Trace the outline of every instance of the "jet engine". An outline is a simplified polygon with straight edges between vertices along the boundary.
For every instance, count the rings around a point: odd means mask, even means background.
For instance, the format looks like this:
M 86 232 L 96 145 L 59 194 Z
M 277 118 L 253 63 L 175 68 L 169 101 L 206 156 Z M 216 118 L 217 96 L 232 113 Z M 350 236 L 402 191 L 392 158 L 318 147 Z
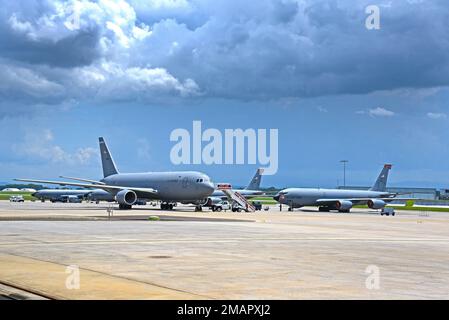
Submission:
M 195 202 L 195 204 L 203 206 L 207 205 L 209 201 L 209 198 L 204 198 L 206 199 L 199 200 Z
M 336 208 L 340 211 L 348 211 L 352 208 L 353 204 L 351 201 L 345 200 L 338 200 L 336 203 Z
M 369 199 L 367 203 L 368 207 L 372 209 L 381 209 L 385 207 L 386 206 L 386 202 L 382 200 L 376 199 Z
M 122 205 L 130 205 L 128 206 L 135 204 L 137 200 L 137 196 L 135 192 L 131 190 L 125 190 L 127 189 L 119 191 L 116 195 L 115 198 L 118 203 Z

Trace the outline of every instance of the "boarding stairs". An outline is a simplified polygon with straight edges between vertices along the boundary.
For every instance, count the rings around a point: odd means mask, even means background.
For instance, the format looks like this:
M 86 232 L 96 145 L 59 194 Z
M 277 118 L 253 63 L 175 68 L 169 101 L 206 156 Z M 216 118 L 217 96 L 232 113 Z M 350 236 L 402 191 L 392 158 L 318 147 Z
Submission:
M 230 200 L 235 202 L 242 208 L 247 212 L 255 212 L 255 208 L 252 204 L 248 202 L 246 198 L 239 193 L 239 192 L 232 190 L 232 186 L 229 184 L 217 184 L 217 189 L 221 190 Z

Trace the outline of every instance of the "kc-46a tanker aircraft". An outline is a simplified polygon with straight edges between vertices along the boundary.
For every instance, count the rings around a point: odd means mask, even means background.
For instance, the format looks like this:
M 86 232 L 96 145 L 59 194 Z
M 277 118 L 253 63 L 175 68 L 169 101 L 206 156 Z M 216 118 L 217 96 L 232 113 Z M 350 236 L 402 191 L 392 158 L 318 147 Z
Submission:
M 14 180 L 21 181 L 68 186 L 72 186 L 101 189 L 106 191 L 113 195 L 118 203 L 120 209 L 129 209 L 139 200 L 161 200 L 161 209 L 166 210 L 171 210 L 177 201 L 186 204 L 196 204 L 196 210 L 201 210 L 202 205 L 206 203 L 209 196 L 214 192 L 215 188 L 209 177 L 204 173 L 192 171 L 164 172 L 122 173 L 118 171 L 104 139 L 100 136 L 99 141 L 104 178 L 99 181 L 79 178 L 69 178 L 78 182 L 52 181 L 28 179 L 16 179 Z
M 391 193 L 386 191 L 387 182 L 389 171 L 393 166 L 390 164 L 385 164 L 374 185 L 368 190 L 327 189 L 317 188 L 288 188 L 280 191 L 274 198 L 277 202 L 289 206 L 289 212 L 296 208 L 300 208 L 304 206 L 318 206 L 320 211 L 338 210 L 340 212 L 349 212 L 354 205 L 366 205 L 372 209 L 381 209 L 385 207 L 387 203 L 397 199 L 398 193 Z M 401 198 L 404 201 L 409 199 Z

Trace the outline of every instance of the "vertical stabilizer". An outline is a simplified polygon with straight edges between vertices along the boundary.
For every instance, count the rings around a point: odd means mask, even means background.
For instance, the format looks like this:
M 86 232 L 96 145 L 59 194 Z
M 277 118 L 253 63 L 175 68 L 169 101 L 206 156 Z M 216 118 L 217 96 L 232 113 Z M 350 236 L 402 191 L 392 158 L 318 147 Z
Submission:
M 389 171 L 392 167 L 392 165 L 390 164 L 385 164 L 375 183 L 372 188 L 369 189 L 372 191 L 376 191 L 385 192 L 386 190 L 387 181 L 388 177 Z
M 248 190 L 258 190 L 260 189 L 261 179 L 263 171 L 263 170 L 264 169 L 261 168 L 257 169 L 256 173 L 249 184 L 245 189 Z
M 106 143 L 102 137 L 99 138 L 99 143 L 101 156 L 103 172 L 105 178 L 111 175 L 117 174 L 118 172 L 117 170 L 113 159 L 106 144 Z

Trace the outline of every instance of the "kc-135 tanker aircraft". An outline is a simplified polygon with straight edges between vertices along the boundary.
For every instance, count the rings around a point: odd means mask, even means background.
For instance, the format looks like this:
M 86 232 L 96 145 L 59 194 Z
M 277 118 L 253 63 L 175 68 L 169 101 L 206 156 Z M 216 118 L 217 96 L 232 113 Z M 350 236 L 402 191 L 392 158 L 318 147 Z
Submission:
M 374 185 L 368 190 L 325 189 L 319 188 L 288 188 L 280 191 L 274 198 L 278 202 L 289 206 L 289 212 L 296 208 L 300 208 L 304 206 L 318 206 L 320 211 L 338 210 L 340 212 L 349 212 L 354 205 L 366 205 L 372 209 L 381 209 L 385 207 L 387 203 L 397 199 L 398 193 L 391 193 L 386 191 L 387 182 L 389 171 L 393 165 L 385 164 Z M 400 200 L 409 200 L 402 197 Z
M 166 172 L 124 173 L 119 173 L 104 139 L 100 136 L 99 141 L 104 178 L 99 181 L 77 178 L 69 178 L 81 182 L 69 182 L 26 179 L 14 179 L 20 181 L 32 182 L 89 188 L 96 188 L 104 190 L 115 196 L 116 201 L 119 203 L 119 209 L 130 209 L 139 199 L 150 200 L 161 200 L 161 209 L 172 209 L 176 202 L 187 204 L 191 203 L 196 205 L 196 210 L 201 210 L 203 204 L 207 203 L 208 197 L 214 192 L 215 188 L 209 177 L 204 173 L 192 171 Z

